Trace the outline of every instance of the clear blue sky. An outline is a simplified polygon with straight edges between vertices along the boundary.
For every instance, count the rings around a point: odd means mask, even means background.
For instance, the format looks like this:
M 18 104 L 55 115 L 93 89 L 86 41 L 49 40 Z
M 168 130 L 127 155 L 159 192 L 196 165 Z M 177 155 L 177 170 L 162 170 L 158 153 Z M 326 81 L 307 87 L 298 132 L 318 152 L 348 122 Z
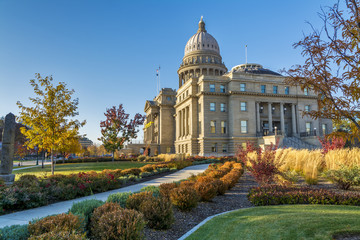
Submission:
M 75 90 L 75 97 L 79 98 L 79 119 L 88 121 L 81 131 L 94 141 L 100 136 L 99 122 L 104 119 L 104 111 L 111 106 L 123 104 L 132 117 L 137 112 L 143 113 L 145 100 L 154 98 L 156 91 L 155 69 L 161 65 L 161 87 L 178 88 L 177 70 L 182 59 L 186 43 L 191 36 L 196 33 L 199 20 L 203 14 L 207 30 L 217 39 L 223 59 L 228 69 L 245 62 L 244 46 L 248 44 L 248 62 L 260 63 L 266 68 L 277 71 L 283 68 L 288 68 L 303 61 L 299 49 L 294 50 L 292 44 L 302 38 L 303 34 L 310 31 L 307 20 L 320 28 L 323 24 L 317 15 L 321 6 L 333 5 L 333 0 L 304 0 L 212 1 L 125 1 L 105 0 L 101 1 L 79 0 L 22 0 L 0 0 L 0 116 L 5 116 L 8 112 L 19 113 L 15 102 L 20 101 L 26 105 L 30 104 L 28 98 L 35 95 L 28 81 L 36 74 L 52 75 L 56 81 L 62 81 Z

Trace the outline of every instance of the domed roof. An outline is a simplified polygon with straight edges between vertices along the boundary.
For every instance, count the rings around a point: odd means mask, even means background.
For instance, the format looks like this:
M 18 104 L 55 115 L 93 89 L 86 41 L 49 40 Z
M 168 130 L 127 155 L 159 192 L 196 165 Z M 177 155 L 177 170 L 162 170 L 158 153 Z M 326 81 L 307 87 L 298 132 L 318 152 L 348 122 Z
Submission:
M 259 64 L 251 63 L 246 63 L 248 64 L 244 64 L 238 65 L 236 66 L 231 69 L 231 72 L 241 72 L 253 74 L 266 74 L 271 75 L 282 76 L 282 75 L 276 72 L 272 71 L 268 69 L 263 68 L 263 66 Z
M 185 47 L 185 55 L 186 55 L 194 51 L 202 50 L 211 51 L 212 51 L 220 55 L 220 51 L 219 46 L 216 40 L 211 34 L 207 33 L 206 29 L 205 28 L 205 24 L 202 17 L 199 23 L 199 28 L 196 34 L 191 37 L 188 41 Z

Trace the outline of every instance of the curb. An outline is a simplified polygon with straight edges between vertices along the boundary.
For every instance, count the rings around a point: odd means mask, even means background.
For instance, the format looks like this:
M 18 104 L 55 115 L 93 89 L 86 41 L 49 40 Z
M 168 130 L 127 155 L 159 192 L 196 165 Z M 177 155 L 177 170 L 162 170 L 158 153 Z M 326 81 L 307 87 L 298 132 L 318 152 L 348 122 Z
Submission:
M 197 225 L 182 236 L 177 240 L 184 240 L 197 230 L 206 223 L 210 220 L 215 217 L 229 213 L 240 210 L 244 209 L 248 209 L 250 207 L 245 207 L 247 208 L 241 208 L 224 212 L 213 215 L 208 217 L 201 222 Z

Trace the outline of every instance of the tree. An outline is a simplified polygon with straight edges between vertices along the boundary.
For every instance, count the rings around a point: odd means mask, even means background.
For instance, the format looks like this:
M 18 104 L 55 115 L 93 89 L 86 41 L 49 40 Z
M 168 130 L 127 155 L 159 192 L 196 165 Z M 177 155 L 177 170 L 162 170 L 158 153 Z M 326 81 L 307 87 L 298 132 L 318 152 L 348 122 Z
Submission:
M 41 150 L 47 150 L 51 156 L 51 171 L 54 175 L 54 161 L 53 156 L 55 152 L 59 152 L 68 146 L 70 142 L 77 138 L 79 128 L 85 124 L 85 121 L 81 122 L 73 118 L 79 113 L 77 111 L 78 99 L 72 99 L 72 95 L 74 94 L 74 90 L 69 90 L 64 82 L 60 82 L 56 85 L 54 85 L 52 76 L 47 76 L 43 79 L 38 72 L 35 76 L 35 79 L 30 80 L 30 83 L 37 97 L 29 98 L 35 106 L 33 107 L 27 107 L 18 101 L 17 104 L 21 111 L 19 118 L 19 120 L 28 128 L 22 127 L 21 131 L 27 139 L 26 146 L 31 149 L 37 147 Z
M 113 159 L 114 162 L 114 154 L 116 150 L 122 149 L 125 143 L 131 139 L 136 138 L 138 131 L 137 127 L 143 124 L 145 117 L 139 113 L 135 114 L 134 119 L 129 120 L 129 114 L 126 114 L 121 103 L 117 109 L 114 105 L 112 108 L 106 110 L 104 114 L 106 116 L 106 120 L 100 122 L 101 132 L 102 136 L 98 139 L 103 142 L 103 145 L 107 151 L 112 153 Z
M 339 0 L 334 6 L 321 9 L 319 15 L 323 22 L 323 26 L 322 30 L 317 30 L 310 24 L 312 31 L 309 35 L 305 35 L 302 40 L 294 44 L 294 48 L 302 48 L 302 54 L 306 59 L 304 65 L 297 65 L 286 71 L 288 75 L 287 82 L 294 85 L 300 85 L 302 90 L 306 88 L 314 91 L 318 96 L 319 109 L 303 113 L 313 118 L 328 118 L 339 122 L 345 119 L 349 120 L 352 130 L 352 137 L 359 135 L 360 131 L 360 50 L 360 0 Z

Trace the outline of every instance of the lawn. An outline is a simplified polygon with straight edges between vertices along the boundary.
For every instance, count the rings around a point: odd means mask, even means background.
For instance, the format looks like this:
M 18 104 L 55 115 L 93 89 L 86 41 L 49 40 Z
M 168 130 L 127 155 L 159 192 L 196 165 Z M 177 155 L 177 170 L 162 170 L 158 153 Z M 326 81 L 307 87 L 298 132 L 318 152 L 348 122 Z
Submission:
M 135 162 L 127 161 L 122 161 L 120 162 L 115 162 L 83 163 L 77 163 L 59 164 L 55 166 L 55 173 L 62 174 L 68 174 L 81 172 L 94 171 L 99 172 L 105 169 L 118 169 L 139 168 L 150 163 Z M 51 174 L 51 170 L 50 165 L 45 165 L 44 168 L 41 168 L 41 165 L 37 167 L 20 170 L 14 172 L 18 177 L 20 173 L 21 174 L 33 174 L 38 176 L 42 176 Z
M 224 239 L 247 239 L 252 240 L 265 239 L 269 240 L 288 239 L 331 239 L 335 233 L 351 232 L 360 233 L 360 207 L 350 206 L 322 205 L 284 205 L 278 206 L 257 207 L 240 210 L 214 218 L 201 227 L 185 240 L 215 239 L 217 240 Z

